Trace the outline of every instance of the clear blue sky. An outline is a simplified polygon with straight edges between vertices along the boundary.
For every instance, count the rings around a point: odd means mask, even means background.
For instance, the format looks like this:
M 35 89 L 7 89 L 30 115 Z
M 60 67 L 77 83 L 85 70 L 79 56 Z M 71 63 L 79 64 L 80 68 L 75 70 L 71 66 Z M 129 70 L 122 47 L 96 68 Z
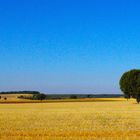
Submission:
M 140 68 L 140 2 L 137 0 L 5 0 L 0 2 L 0 91 L 19 90 L 37 90 L 48 93 L 120 93 L 119 86 L 119 80 L 122 73 L 130 69 L 136 68 Z

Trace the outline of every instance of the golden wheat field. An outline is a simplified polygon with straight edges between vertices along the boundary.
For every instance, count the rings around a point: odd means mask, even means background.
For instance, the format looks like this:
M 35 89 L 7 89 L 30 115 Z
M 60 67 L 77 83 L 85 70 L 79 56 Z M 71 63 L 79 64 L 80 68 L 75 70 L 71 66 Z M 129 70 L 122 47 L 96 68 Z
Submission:
M 20 97 L 19 99 L 18 97 L 22 95 L 24 96 L 28 96 L 26 97 L 31 96 L 33 95 L 31 94 L 0 94 L 1 98 L 0 102 L 5 102 L 4 97 L 6 97 L 8 102 L 12 101 L 12 102 L 20 100 L 21 101 Z M 23 99 L 23 101 L 24 101 L 24 100 Z
M 136 104 L 135 100 L 131 100 L 127 101 L 124 99 L 117 99 L 102 99 L 90 101 L 78 102 L 80 101 L 70 102 L 62 102 L 34 103 L 4 104 L 0 104 L 0 140 L 60 140 L 104 140 L 136 140 L 140 139 L 140 105 Z

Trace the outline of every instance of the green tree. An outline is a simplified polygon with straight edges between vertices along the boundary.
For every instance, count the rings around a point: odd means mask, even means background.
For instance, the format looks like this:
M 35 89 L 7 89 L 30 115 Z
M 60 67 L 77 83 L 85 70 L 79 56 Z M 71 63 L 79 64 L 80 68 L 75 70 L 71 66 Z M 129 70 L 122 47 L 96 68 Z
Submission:
M 134 69 L 135 70 L 131 70 L 129 71 L 124 73 L 121 78 L 120 81 L 120 88 L 124 94 L 125 98 L 128 98 L 126 99 L 133 97 L 131 98 L 136 98 L 136 99 L 139 104 L 140 100 L 140 70 Z
M 34 94 L 33 97 L 34 100 L 41 100 L 41 101 L 45 99 L 46 99 L 46 95 L 44 94 Z
M 77 99 L 77 96 L 75 95 L 71 95 L 70 98 L 73 99 Z

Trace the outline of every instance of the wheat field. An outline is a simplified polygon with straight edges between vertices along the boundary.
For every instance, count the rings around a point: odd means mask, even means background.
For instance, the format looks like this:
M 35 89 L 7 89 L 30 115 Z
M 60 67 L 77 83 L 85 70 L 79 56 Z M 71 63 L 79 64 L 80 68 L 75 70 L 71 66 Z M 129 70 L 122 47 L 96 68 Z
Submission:
M 60 140 L 103 140 L 136 140 L 140 139 L 140 105 L 136 104 L 135 100 L 131 100 L 127 101 L 124 99 L 101 99 L 96 101 L 74 102 L 64 102 L 34 103 L 4 104 L 0 104 L 0 140 Z

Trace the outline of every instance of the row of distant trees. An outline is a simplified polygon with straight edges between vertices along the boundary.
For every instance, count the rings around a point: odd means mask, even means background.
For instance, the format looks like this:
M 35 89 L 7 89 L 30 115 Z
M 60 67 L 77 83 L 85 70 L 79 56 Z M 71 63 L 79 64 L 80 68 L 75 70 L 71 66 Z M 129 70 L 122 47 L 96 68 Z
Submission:
M 40 94 L 40 92 L 36 91 L 10 91 L 6 92 L 0 92 L 0 94 Z
M 32 96 L 27 96 L 25 95 L 26 96 L 23 95 L 17 97 L 23 99 L 38 100 L 44 100 L 48 99 L 48 95 L 41 93 L 37 94 L 33 94 Z M 68 98 L 75 99 L 79 98 L 75 95 L 72 95 Z
M 23 99 L 37 100 L 43 100 L 47 99 L 47 95 L 45 94 L 40 93 L 38 94 L 33 94 L 32 96 L 28 96 L 24 95 L 18 96 L 18 98 Z
M 131 97 L 136 99 L 137 103 L 139 103 L 140 101 L 140 70 L 136 69 L 132 69 L 134 70 L 131 70 L 127 72 L 125 72 L 122 76 L 120 80 L 120 88 L 124 94 L 125 98 L 130 99 Z

